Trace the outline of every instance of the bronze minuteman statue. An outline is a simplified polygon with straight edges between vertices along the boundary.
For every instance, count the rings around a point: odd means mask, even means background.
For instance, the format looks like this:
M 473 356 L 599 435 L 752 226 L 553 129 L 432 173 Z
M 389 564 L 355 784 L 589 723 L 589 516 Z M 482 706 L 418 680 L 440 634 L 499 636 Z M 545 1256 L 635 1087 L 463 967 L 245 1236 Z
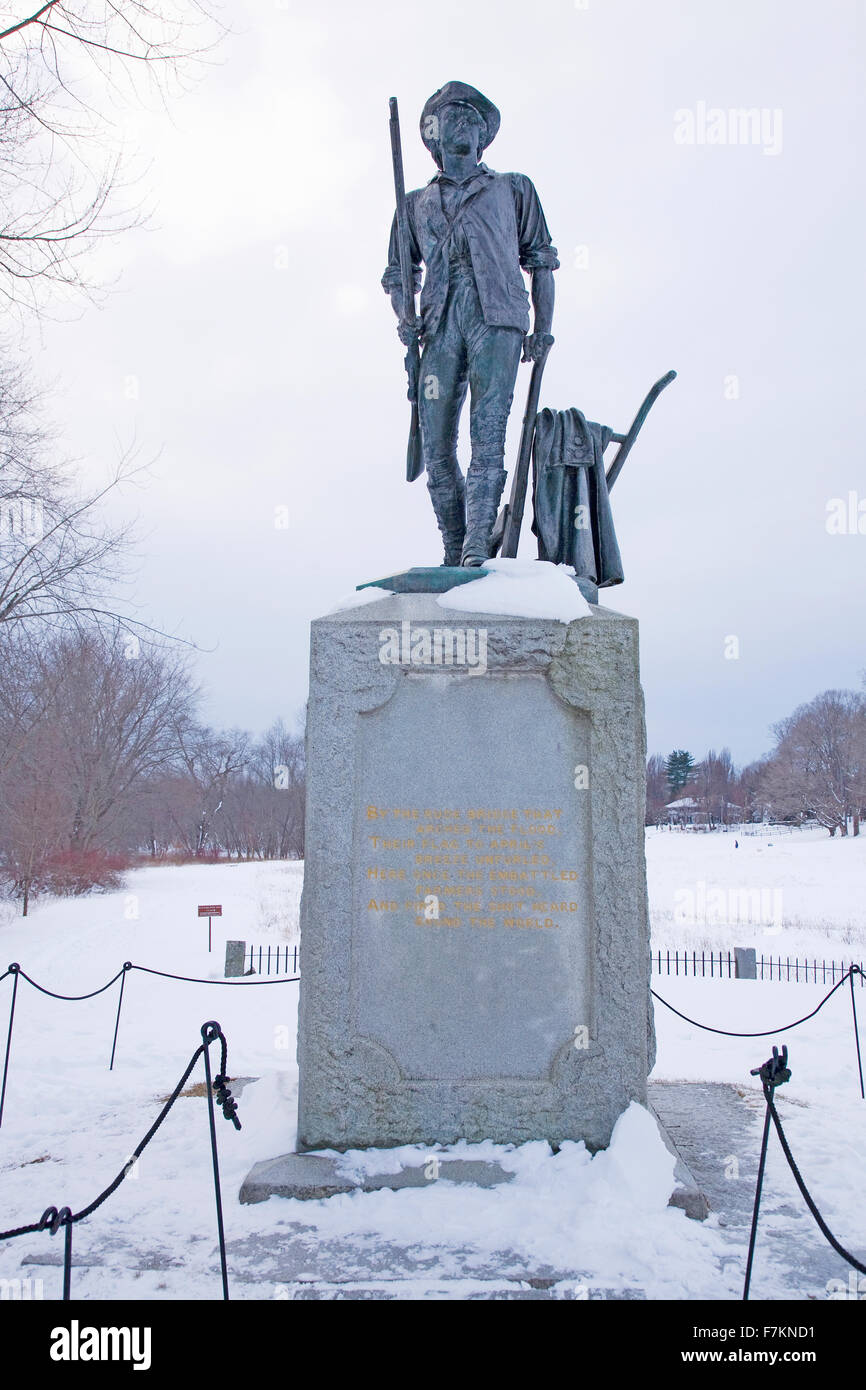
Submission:
M 506 475 L 503 465 L 506 427 L 520 361 L 541 363 L 550 347 L 554 297 L 553 272 L 559 265 L 536 190 L 526 175 L 494 172 L 479 159 L 498 131 L 501 116 L 493 103 L 468 84 L 451 81 L 434 93 L 423 107 L 420 136 L 439 169 L 427 186 L 404 194 L 395 101 L 391 104 L 397 204 L 383 284 L 397 315 L 399 336 L 406 348 L 414 417 L 407 476 L 412 479 L 426 469 L 427 484 L 444 544 L 446 565 L 481 566 L 491 553 L 491 539 Z M 469 389 L 471 461 L 464 480 L 456 455 L 459 417 Z M 530 333 L 529 300 L 523 271 L 530 275 L 534 325 Z M 420 318 L 416 317 L 415 296 L 420 289 Z

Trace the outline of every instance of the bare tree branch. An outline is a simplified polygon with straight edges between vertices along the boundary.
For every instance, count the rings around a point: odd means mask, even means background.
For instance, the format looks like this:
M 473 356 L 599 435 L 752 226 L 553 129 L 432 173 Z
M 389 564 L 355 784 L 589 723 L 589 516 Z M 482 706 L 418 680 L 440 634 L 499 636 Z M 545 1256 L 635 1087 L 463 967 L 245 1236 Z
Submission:
M 9 304 L 44 310 L 60 292 L 93 299 L 97 289 L 90 272 L 90 256 L 100 238 L 141 224 L 142 214 L 126 192 L 130 161 L 107 100 L 143 100 L 135 72 L 148 73 L 148 88 L 166 102 L 173 89 L 183 90 L 186 79 L 226 32 L 215 16 L 219 0 L 51 0 L 0 32 L 0 292 Z
M 59 4 L 59 0 L 48 0 L 45 4 L 31 16 L 22 20 L 3 31 L 0 31 L 0 42 L 1 42 L 31 25 L 36 24 L 45 13 Z

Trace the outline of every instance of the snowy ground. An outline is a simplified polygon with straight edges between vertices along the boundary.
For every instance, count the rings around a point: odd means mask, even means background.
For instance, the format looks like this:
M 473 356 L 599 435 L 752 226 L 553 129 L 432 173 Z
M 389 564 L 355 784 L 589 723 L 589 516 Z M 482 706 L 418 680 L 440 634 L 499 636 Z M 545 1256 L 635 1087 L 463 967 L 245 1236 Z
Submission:
M 824 829 L 751 826 L 745 829 L 712 832 L 650 829 L 647 833 L 648 882 L 654 941 L 657 946 L 725 950 L 735 945 L 756 947 L 758 955 L 795 955 L 832 959 L 861 959 L 866 953 L 866 916 L 862 900 L 866 878 L 866 835 L 831 838 Z
M 610 1150 L 591 1159 L 581 1145 L 566 1144 L 555 1157 L 543 1142 L 514 1148 L 482 1146 L 517 1174 L 511 1184 L 491 1189 L 431 1183 L 430 1188 L 241 1207 L 234 1198 L 252 1162 L 292 1150 L 297 1079 L 294 1050 L 298 985 L 226 986 L 181 983 L 134 973 L 127 980 L 115 1071 L 107 1072 L 118 987 L 83 1004 L 52 1001 L 20 982 L 0 1151 L 0 1228 L 31 1222 L 49 1205 L 86 1205 L 121 1168 L 198 1046 L 201 1022 L 215 1017 L 228 1035 L 230 1076 L 260 1078 L 239 1095 L 240 1134 L 217 1116 L 233 1298 L 284 1298 L 272 1251 L 302 1234 L 314 1260 L 339 1249 L 345 1268 L 375 1247 L 408 1251 L 425 1276 L 402 1295 L 468 1298 L 494 1270 L 550 1271 L 607 1289 L 643 1289 L 649 1299 L 738 1298 L 745 1244 L 741 1227 L 713 1216 L 702 1225 L 667 1207 L 671 1167 L 645 1112 L 634 1106 L 621 1120 Z M 301 866 L 274 864 L 146 869 L 130 874 L 124 891 L 83 900 L 40 904 L 25 922 L 6 913 L 0 921 L 0 969 L 14 959 L 42 985 L 67 994 L 99 987 L 126 961 L 218 980 L 227 936 L 265 945 L 296 940 Z M 769 945 L 774 953 L 863 958 L 862 908 L 866 839 L 841 841 L 819 834 L 734 836 L 651 832 L 648 838 L 651 904 L 658 945 Z M 794 1076 L 779 1104 L 795 1155 L 833 1231 L 862 1260 L 866 1242 L 866 1213 L 861 1203 L 866 1107 L 859 1098 L 847 985 L 813 1021 L 772 1038 L 739 1040 L 698 1031 L 657 1004 L 658 1059 L 654 1079 L 734 1082 L 754 1117 L 732 1137 L 708 1131 L 703 1162 L 724 1181 L 753 1172 L 760 1136 L 760 1094 L 748 1072 L 768 1057 L 773 1042 L 788 1042 Z M 205 1100 L 182 1097 L 131 1176 L 95 1215 L 75 1228 L 74 1298 L 215 1298 L 220 1294 Z M 755 1297 L 827 1297 L 827 1270 L 847 1282 L 848 1266 L 817 1261 L 792 1275 L 792 1248 L 818 1250 L 778 1146 L 772 1144 L 754 1280 Z M 675 1007 L 711 1025 L 744 1030 L 775 1027 L 808 1012 L 826 991 L 821 986 L 653 977 L 653 986 Z M 682 923 L 682 893 L 699 885 L 784 890 L 782 932 L 769 936 L 762 922 Z M 0 1279 L 42 1279 L 46 1299 L 60 1296 L 60 1269 L 40 1262 L 61 1259 L 60 1241 L 44 1234 L 0 1243 Z M 198 902 L 223 902 L 210 958 Z M 11 978 L 0 983 L 0 1036 L 4 1043 Z M 866 990 L 861 992 L 861 1032 L 866 1035 Z

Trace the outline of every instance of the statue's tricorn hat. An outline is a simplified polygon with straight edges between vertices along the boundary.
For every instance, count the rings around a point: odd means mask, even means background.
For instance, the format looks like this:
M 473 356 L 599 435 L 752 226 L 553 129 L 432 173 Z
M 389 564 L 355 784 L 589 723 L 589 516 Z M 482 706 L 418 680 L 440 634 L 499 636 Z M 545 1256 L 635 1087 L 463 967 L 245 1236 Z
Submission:
M 437 139 L 433 133 L 436 129 L 436 124 L 430 118 L 436 115 L 441 108 L 450 103 L 462 103 L 470 105 L 477 111 L 486 127 L 482 148 L 486 148 L 494 139 L 498 131 L 500 123 L 500 113 L 496 106 L 471 85 L 452 80 L 436 91 L 426 102 L 421 115 L 420 128 L 422 141 L 430 152 L 435 154 Z

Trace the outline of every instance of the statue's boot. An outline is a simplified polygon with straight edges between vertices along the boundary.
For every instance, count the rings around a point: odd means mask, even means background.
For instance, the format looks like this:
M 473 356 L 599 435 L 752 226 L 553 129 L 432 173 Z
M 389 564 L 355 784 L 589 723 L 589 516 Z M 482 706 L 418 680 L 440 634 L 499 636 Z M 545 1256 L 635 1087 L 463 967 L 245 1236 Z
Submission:
M 429 478 L 427 484 L 445 549 L 443 564 L 447 566 L 457 566 L 461 564 L 462 551 L 466 527 L 465 494 L 465 481 L 455 461 L 453 471 L 449 476 Z
M 501 460 L 497 459 L 495 467 L 475 467 L 471 464 L 466 479 L 466 533 L 462 549 L 460 564 L 467 567 L 481 566 L 490 557 L 492 537 L 500 500 L 506 479 L 506 472 L 501 466 Z

